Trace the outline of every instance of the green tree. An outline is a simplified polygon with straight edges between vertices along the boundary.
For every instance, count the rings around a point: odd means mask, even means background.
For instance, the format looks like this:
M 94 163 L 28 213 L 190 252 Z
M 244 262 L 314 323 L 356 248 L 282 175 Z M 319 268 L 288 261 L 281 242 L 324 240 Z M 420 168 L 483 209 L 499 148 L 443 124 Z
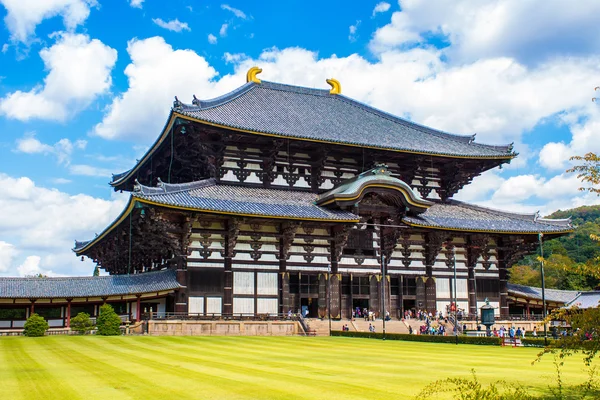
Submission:
M 100 273 L 98 265 L 96 265 L 93 272 L 93 276 L 99 276 L 100 274 Z
M 79 312 L 75 317 L 71 319 L 71 329 L 80 333 L 84 334 L 92 329 L 94 325 L 90 318 L 90 315 L 84 312 Z
M 30 337 L 37 337 L 44 336 L 45 332 L 48 330 L 49 326 L 47 321 L 42 317 L 36 313 L 33 313 L 24 324 L 24 330 L 23 332 L 25 336 Z
M 119 317 L 115 312 L 112 306 L 105 304 L 100 307 L 100 313 L 97 319 L 96 326 L 97 324 L 97 334 L 107 336 L 116 335 L 120 335 L 121 333 L 120 329 L 121 321 Z
M 580 191 L 586 191 L 599 194 L 600 196 L 600 157 L 594 153 L 590 152 L 582 156 L 575 156 L 571 157 L 571 161 L 581 161 L 583 162 L 566 171 L 570 173 L 578 173 L 577 178 L 585 183 L 589 183 L 589 186 L 579 188 Z

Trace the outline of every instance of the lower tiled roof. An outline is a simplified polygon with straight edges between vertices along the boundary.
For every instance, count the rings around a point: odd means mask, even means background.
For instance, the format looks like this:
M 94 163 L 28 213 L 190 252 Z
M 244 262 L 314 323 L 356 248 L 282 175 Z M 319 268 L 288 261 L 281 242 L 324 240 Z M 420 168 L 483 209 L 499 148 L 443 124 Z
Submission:
M 598 307 L 600 304 L 600 291 L 591 291 L 589 292 L 584 292 L 580 293 L 572 300 L 566 304 L 566 307 L 570 307 L 575 306 L 581 309 L 594 308 Z
M 518 297 L 523 297 L 531 299 L 542 300 L 542 289 L 538 287 L 534 287 L 508 283 L 507 286 L 509 295 L 512 295 Z M 566 304 L 574 299 L 579 293 L 578 291 L 551 289 L 545 289 L 545 293 L 546 301 Z
M 162 205 L 233 214 L 275 217 L 284 217 L 292 219 L 304 219 L 334 221 L 357 221 L 358 217 L 354 213 L 320 207 L 315 204 L 316 197 L 314 193 L 289 190 L 246 187 L 223 184 L 217 184 L 213 178 L 201 181 L 182 184 L 170 184 L 162 183 L 157 188 L 138 185 L 133 193 L 134 197 Z
M 409 225 L 454 230 L 495 232 L 502 233 L 565 233 L 574 230 L 569 220 L 558 220 L 539 218 L 538 214 L 520 214 L 496 210 L 453 200 L 449 200 L 445 203 L 437 203 L 429 208 L 423 213 L 416 216 L 405 217 L 403 221 Z
M 132 275 L 123 275 L 76 277 L 30 278 L 0 277 L 0 298 L 8 298 L 12 299 L 19 298 L 36 299 L 59 298 L 102 297 L 119 295 L 142 294 L 173 290 L 181 287 L 176 279 L 176 273 L 173 269 Z

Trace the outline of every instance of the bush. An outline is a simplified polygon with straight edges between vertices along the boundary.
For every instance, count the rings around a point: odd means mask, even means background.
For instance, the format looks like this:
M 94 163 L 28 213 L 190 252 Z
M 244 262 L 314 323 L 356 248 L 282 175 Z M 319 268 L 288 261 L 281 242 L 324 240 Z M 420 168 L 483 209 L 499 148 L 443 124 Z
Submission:
M 115 312 L 113 308 L 109 304 L 105 304 L 100 307 L 100 313 L 97 319 L 97 334 L 107 336 L 116 335 L 120 335 L 121 333 L 120 329 L 121 321 L 119 317 Z
M 90 318 L 90 315 L 84 312 L 81 312 L 71 319 L 71 329 L 82 334 L 84 334 L 92 329 L 94 325 Z
M 44 336 L 45 332 L 48 330 L 49 326 L 47 321 L 36 313 L 33 313 L 24 324 L 24 328 L 23 335 L 30 337 L 37 337 Z
M 386 340 L 398 340 L 422 342 L 449 343 L 456 343 L 457 339 L 455 336 L 423 335 L 388 333 L 385 334 Z M 458 338 L 458 343 L 463 344 L 494 345 L 501 345 L 501 338 L 495 337 L 479 337 L 459 335 Z M 332 331 L 330 335 L 334 336 L 357 337 L 367 338 L 382 339 L 384 333 L 356 332 Z

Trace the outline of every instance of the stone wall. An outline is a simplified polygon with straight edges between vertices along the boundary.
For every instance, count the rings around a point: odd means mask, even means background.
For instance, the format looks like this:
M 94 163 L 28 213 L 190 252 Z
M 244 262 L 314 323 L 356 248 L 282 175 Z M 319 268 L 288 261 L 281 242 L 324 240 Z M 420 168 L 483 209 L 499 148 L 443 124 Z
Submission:
M 300 334 L 301 330 L 296 321 L 195 321 L 173 320 L 164 321 L 158 320 L 150 320 L 148 328 L 148 334 L 155 336 L 208 336 L 212 335 L 219 336 L 288 336 Z

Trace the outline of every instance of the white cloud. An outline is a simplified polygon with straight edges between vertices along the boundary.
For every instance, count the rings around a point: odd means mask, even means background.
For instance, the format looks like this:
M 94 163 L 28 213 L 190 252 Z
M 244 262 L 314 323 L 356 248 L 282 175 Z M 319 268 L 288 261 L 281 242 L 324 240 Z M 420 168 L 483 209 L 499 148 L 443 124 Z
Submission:
M 10 270 L 13 261 L 17 254 L 17 251 L 14 245 L 0 240 L 0 273 L 6 272 Z
M 223 23 L 219 31 L 219 35 L 222 37 L 225 37 L 227 34 L 227 30 L 229 25 L 227 23 Z
M 90 14 L 90 8 L 99 6 L 96 0 L 30 0 L 26 1 L 20 0 L 0 0 L 0 3 L 6 8 L 7 13 L 4 19 L 6 26 L 10 32 L 12 41 L 17 42 L 27 43 L 34 34 L 36 26 L 46 19 L 58 16 L 62 17 L 64 25 L 67 30 L 72 31 L 79 25 L 83 24 Z
M 56 156 L 59 164 L 69 164 L 73 150 L 84 150 L 88 142 L 84 140 L 77 140 L 73 142 L 66 138 L 61 139 L 53 145 L 44 144 L 37 139 L 32 133 L 16 140 L 16 147 L 15 151 L 28 154 L 51 154 Z
M 232 12 L 236 17 L 243 19 L 247 19 L 247 17 L 245 13 L 242 10 L 234 8 L 226 4 L 222 4 L 221 7 L 224 11 L 225 10 Z
M 352 42 L 356 41 L 358 36 L 357 34 L 357 30 L 361 22 L 360 20 L 357 20 L 355 24 L 350 26 L 349 29 L 349 34 L 348 39 Z
M 191 30 L 188 24 L 184 22 L 180 22 L 178 19 L 167 21 L 165 21 L 160 18 L 155 18 L 151 20 L 157 25 L 165 29 L 176 32 L 180 32 L 184 30 L 188 31 L 192 31 Z
M 55 184 L 63 185 L 64 184 L 68 184 L 72 182 L 71 180 L 64 178 L 55 178 L 51 179 L 51 182 Z
M 0 100 L 0 115 L 24 121 L 31 119 L 41 119 L 63 121 L 74 114 L 90 105 L 98 96 L 108 91 L 112 82 L 110 74 L 117 58 L 117 52 L 96 39 L 91 40 L 87 35 L 64 33 L 54 36 L 58 39 L 53 46 L 41 50 L 40 55 L 48 72 L 43 84 L 35 87 L 28 92 L 24 92 L 19 90 L 8 94 Z
M 185 101 L 195 95 L 200 98 L 209 98 L 221 95 L 244 83 L 246 70 L 254 65 L 262 66 L 265 79 L 314 87 L 326 87 L 325 78 L 332 76 L 341 81 L 344 94 L 393 114 L 408 117 L 421 124 L 459 134 L 477 133 L 477 142 L 495 144 L 520 143 L 524 132 L 534 128 L 544 119 L 566 110 L 581 110 L 582 99 L 589 97 L 589 88 L 595 84 L 600 73 L 600 57 L 578 58 L 558 58 L 534 68 L 525 66 L 510 58 L 493 58 L 459 66 L 448 65 L 438 50 L 417 48 L 406 51 L 391 51 L 382 55 L 381 59 L 371 62 L 355 54 L 345 57 L 318 58 L 316 53 L 298 48 L 265 50 L 256 60 L 240 54 L 225 55 L 226 61 L 234 64 L 235 73 L 214 81 L 217 72 L 201 56 L 190 50 L 174 50 L 160 38 L 131 41 L 128 48 L 132 61 L 125 71 L 130 83 L 127 91 L 115 97 L 103 121 L 96 127 L 95 132 L 105 138 L 130 137 L 143 137 L 148 142 L 155 138 L 168 113 L 174 95 Z M 586 109 L 582 111 L 586 115 L 594 111 Z M 591 133 L 589 125 L 584 131 Z M 177 69 L 178 75 L 170 74 Z
M 510 57 L 525 62 L 545 62 L 558 52 L 564 55 L 580 55 L 600 50 L 600 43 L 597 39 L 600 29 L 596 17 L 600 11 L 600 2 L 592 1 L 573 2 L 569 0 L 533 0 L 529 1 L 515 0 L 483 0 L 475 2 L 467 0 L 400 0 L 401 11 L 393 13 L 391 23 L 377 30 L 371 43 L 371 49 L 377 53 L 418 42 L 426 41 L 425 37 L 435 34 L 445 37 L 451 44 L 446 53 L 450 59 L 459 62 L 469 62 L 488 57 Z
M 110 177 L 114 171 L 110 169 L 97 167 L 89 165 L 81 164 L 74 164 L 69 167 L 70 174 L 75 175 L 94 177 Z
M 208 37 L 208 42 L 211 44 L 216 44 L 217 42 L 217 37 L 215 35 L 211 34 L 209 34 Z
M 204 97 L 212 97 L 217 93 L 214 89 L 212 80 L 218 73 L 209 65 L 205 59 L 191 50 L 175 50 L 160 37 L 155 37 L 143 40 L 133 40 L 128 43 L 127 50 L 131 58 L 131 63 L 126 67 L 125 72 L 129 82 L 128 90 L 114 98 L 103 119 L 94 129 L 95 134 L 108 139 L 126 137 L 140 139 L 147 141 L 155 139 L 158 132 L 157 120 L 164 123 L 174 96 L 178 96 L 182 99 L 191 99 L 193 94 Z M 238 82 L 231 82 L 227 89 L 232 90 Z M 175 75 L 172 71 L 178 71 Z
M 10 237 L 10 245 L 0 244 L 0 266 L 9 265 L 8 269 L 0 270 L 0 274 L 9 275 L 39 271 L 43 273 L 51 271 L 55 274 L 79 275 L 84 274 L 91 274 L 93 267 L 91 262 L 80 262 L 71 251 L 75 239 L 82 240 L 93 238 L 95 233 L 101 232 L 123 209 L 128 195 L 113 193 L 114 199 L 106 200 L 82 194 L 70 195 L 55 189 L 49 189 L 38 186 L 30 179 L 26 177 L 16 178 L 0 173 L 0 185 L 6 189 L 0 192 L 0 207 L 3 211 L 3 216 L 0 220 L 0 238 Z M 8 254 L 6 248 L 12 248 Z
M 130 6 L 134 8 L 137 8 L 141 9 L 144 2 L 144 0 L 130 0 Z
M 390 3 L 385 2 L 381 2 L 377 4 L 376 5 L 373 10 L 372 15 L 374 16 L 379 13 L 383 13 L 388 11 L 389 10 L 391 6 Z

